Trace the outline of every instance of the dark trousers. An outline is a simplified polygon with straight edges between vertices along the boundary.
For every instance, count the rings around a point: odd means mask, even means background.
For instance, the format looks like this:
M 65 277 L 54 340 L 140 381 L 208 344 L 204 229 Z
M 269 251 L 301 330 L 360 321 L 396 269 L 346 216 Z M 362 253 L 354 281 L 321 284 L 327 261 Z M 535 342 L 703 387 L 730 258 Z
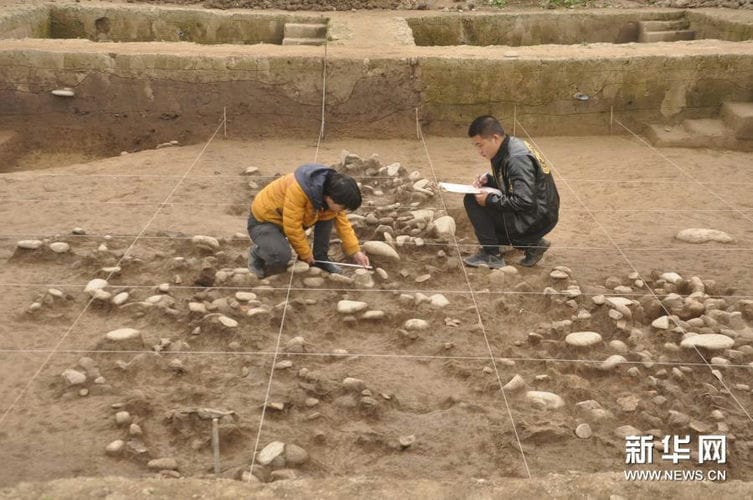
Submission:
M 260 222 L 250 215 L 248 221 L 247 230 L 255 246 L 252 250 L 253 256 L 261 260 L 267 274 L 283 273 L 292 257 L 292 250 L 282 228 L 276 224 L 265 222 Z M 328 260 L 328 252 L 332 229 L 334 225 L 334 218 L 326 221 L 319 221 L 314 226 L 314 237 L 313 252 L 315 260 Z
M 464 205 L 468 216 L 473 226 L 477 238 L 484 251 L 491 254 L 499 254 L 500 246 L 507 245 L 520 249 L 524 249 L 536 245 L 544 235 L 548 233 L 550 230 L 528 234 L 521 234 L 510 231 L 514 226 L 511 213 L 501 212 L 491 207 L 479 205 L 474 195 L 469 194 L 464 197 Z

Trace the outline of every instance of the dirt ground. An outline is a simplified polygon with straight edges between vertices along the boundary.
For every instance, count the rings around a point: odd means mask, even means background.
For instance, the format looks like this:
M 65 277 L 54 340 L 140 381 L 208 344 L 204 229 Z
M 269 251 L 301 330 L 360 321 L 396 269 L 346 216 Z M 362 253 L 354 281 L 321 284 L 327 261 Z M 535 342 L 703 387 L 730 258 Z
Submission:
M 562 200 L 561 221 L 549 237 L 554 245 L 540 264 L 531 270 L 516 265 L 521 251 L 508 251 L 506 271 L 464 268 L 458 262 L 477 248 L 459 195 L 435 191 L 431 197 L 411 189 L 416 180 L 466 182 L 488 167 L 465 138 L 356 139 L 345 137 L 237 140 L 231 126 L 201 143 L 137 151 L 108 158 L 29 152 L 0 177 L 0 445 L 0 487 L 74 477 L 213 478 L 212 415 L 218 419 L 220 477 L 255 482 L 301 478 L 299 493 L 339 496 L 367 493 L 375 487 L 352 485 L 356 477 L 384 485 L 408 480 L 416 496 L 458 495 L 452 484 L 474 484 L 473 495 L 495 496 L 512 484 L 522 497 L 571 496 L 594 486 L 594 496 L 641 495 L 621 476 L 626 467 L 625 434 L 692 436 L 693 459 L 674 464 L 655 450 L 651 470 L 723 470 L 733 497 L 750 491 L 753 437 L 750 373 L 753 356 L 753 209 L 750 153 L 696 149 L 655 149 L 630 135 L 532 138 L 552 165 Z M 274 177 L 313 160 L 345 169 L 363 184 L 366 201 L 355 224 L 360 241 L 385 240 L 384 231 L 413 239 L 397 247 L 400 261 L 371 256 L 384 275 L 359 276 L 348 270 L 346 283 L 302 269 L 259 281 L 245 271 L 249 241 L 245 231 L 247 208 L 255 193 Z M 110 480 L 93 485 L 86 479 L 74 484 L 26 485 L 0 491 L 5 497 L 84 497 L 134 490 Z M 698 465 L 698 435 L 724 434 L 728 441 L 728 463 Z M 414 223 L 416 210 L 432 210 L 431 220 L 448 213 L 457 223 L 455 240 L 442 241 L 426 223 Z M 674 237 L 687 227 L 724 230 L 734 241 L 691 244 Z M 734 342 L 722 350 L 679 347 L 688 332 L 723 335 Z M 580 331 L 597 331 L 604 341 L 583 349 L 564 342 L 567 334 Z M 374 317 L 337 312 L 341 300 L 364 301 Z M 565 401 L 561 408 L 544 408 L 527 391 L 551 392 Z M 84 287 L 94 278 L 107 279 L 106 296 L 84 292 Z M 107 340 L 105 334 L 128 327 L 139 334 L 127 341 Z M 651 322 L 669 313 L 676 315 L 678 328 L 654 328 Z M 285 443 L 285 452 L 266 463 L 262 451 L 275 442 Z M 163 495 L 162 482 L 137 484 L 143 494 Z M 378 169 L 396 162 L 404 168 L 395 180 Z M 342 165 L 345 149 L 367 163 Z M 518 376 L 525 382 L 525 389 L 499 389 Z M 627 298 L 629 306 L 609 306 L 604 297 Z M 218 245 L 197 245 L 195 235 L 212 236 Z M 40 240 L 38 249 L 17 248 L 21 240 Z M 407 328 L 410 319 L 426 320 L 428 329 Z M 261 494 L 221 484 L 228 494 Z M 71 249 L 57 254 L 49 243 L 67 243 Z M 577 477 L 563 487 L 553 474 Z M 541 479 L 532 487 L 508 480 Z M 342 259 L 335 243 L 331 255 Z
M 148 150 L 92 162 L 3 174 L 1 280 L 4 287 L 0 395 L 4 406 L 1 485 L 60 477 L 120 475 L 140 478 L 154 458 L 175 458 L 180 476 L 201 477 L 212 473 L 211 420 L 198 416 L 201 407 L 230 413 L 219 421 L 222 477 L 240 478 L 258 452 L 274 440 L 303 447 L 309 457 L 301 466 L 253 466 L 262 481 L 280 477 L 464 480 L 540 477 L 550 473 L 623 471 L 626 444 L 617 429 L 625 424 L 658 435 L 717 431 L 713 410 L 722 412 L 730 436 L 728 479 L 749 480 L 752 432 L 748 383 L 753 340 L 745 300 L 753 294 L 748 154 L 682 149 L 656 151 L 629 136 L 533 138 L 552 163 L 562 198 L 562 220 L 551 236 L 554 245 L 543 262 L 533 269 L 514 266 L 521 252 L 507 253 L 512 274 L 458 266 L 458 250 L 463 256 L 476 249 L 458 194 L 402 199 L 411 209 L 430 209 L 457 219 L 457 245 L 436 240 L 429 231 L 424 245 L 399 246 L 399 264 L 373 256 L 389 277 L 371 287 L 328 281 L 310 284 L 308 273 L 278 275 L 259 283 L 236 268 L 245 268 L 248 240 L 244 233 L 247 204 L 267 180 L 315 158 L 327 164 L 339 164 L 343 148 L 366 159 L 378 154 L 378 166 L 400 162 L 405 171 L 432 180 L 463 182 L 485 168 L 466 139 L 327 140 L 317 150 L 315 142 L 262 140 L 251 143 L 215 138 L 209 144 Z M 718 355 L 733 360 L 718 381 L 698 351 L 674 348 L 681 336 L 656 332 L 649 323 L 662 314 L 646 297 L 662 295 L 660 272 L 701 277 L 709 295 L 725 299 L 728 310 L 747 311 L 737 329 L 736 349 Z M 500 393 L 500 384 L 522 376 L 528 389 L 558 393 L 567 405 L 559 410 L 543 410 L 524 397 L 525 392 Z M 383 195 L 368 194 L 360 215 L 393 202 L 400 196 L 382 176 L 350 172 Z M 678 231 L 690 227 L 719 228 L 735 238 L 735 242 L 694 245 L 673 238 Z M 597 294 L 634 298 L 634 316 L 627 324 L 609 316 L 609 307 L 594 304 Z M 130 294 L 125 306 L 93 298 L 81 290 L 91 279 L 109 277 L 108 292 Z M 564 344 L 564 334 L 584 329 L 601 333 L 604 344 L 583 351 Z M 366 302 L 383 319 L 360 319 L 335 312 L 340 299 Z M 69 243 L 71 250 L 58 255 L 45 246 L 33 251 L 16 248 L 17 240 L 38 239 Z M 138 341 L 118 345 L 103 338 L 108 331 L 130 327 L 141 332 Z M 190 243 L 195 234 L 218 238 L 219 248 L 207 251 Z M 617 351 L 625 355 L 625 365 L 605 371 L 597 365 Z M 632 284 L 637 272 L 649 287 L 620 294 L 607 287 Z M 61 375 L 70 368 L 87 374 L 86 382 L 69 386 Z M 361 241 L 379 238 L 375 224 L 356 224 Z M 430 322 L 430 330 L 406 330 L 405 322 L 413 317 Z M 704 167 L 713 161 L 724 180 L 709 183 Z M 581 402 L 597 401 L 608 417 L 593 417 Z M 450 304 L 438 309 L 422 298 L 442 293 Z M 104 448 L 117 439 L 126 442 L 124 451 L 109 457 Z M 573 434 L 578 424 L 590 423 L 593 435 L 585 440 Z M 570 277 L 563 281 L 549 276 L 556 266 L 566 266 Z M 343 382 L 348 377 L 362 380 L 355 394 Z M 220 314 L 239 323 L 229 328 L 216 320 Z M 257 296 L 249 303 L 236 299 L 237 291 Z M 128 411 L 126 423 L 116 424 L 116 412 Z M 256 175 L 244 175 L 248 167 L 258 167 Z

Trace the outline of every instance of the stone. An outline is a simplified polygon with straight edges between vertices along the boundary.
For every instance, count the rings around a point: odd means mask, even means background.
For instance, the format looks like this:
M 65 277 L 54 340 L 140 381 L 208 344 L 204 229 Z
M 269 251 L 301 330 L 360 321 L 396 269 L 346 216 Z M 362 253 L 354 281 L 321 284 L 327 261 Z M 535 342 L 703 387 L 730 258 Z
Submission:
M 722 243 L 731 243 L 735 241 L 730 235 L 720 230 L 701 228 L 688 228 L 678 232 L 675 237 L 680 240 L 690 243 L 703 243 L 711 241 Z
M 113 330 L 104 335 L 107 340 L 118 342 L 123 342 L 132 340 L 137 339 L 141 339 L 140 331 L 132 328 L 122 328 L 120 329 Z
M 407 448 L 414 444 L 416 440 L 416 439 L 415 435 L 411 434 L 412 435 L 403 435 L 398 438 L 398 442 L 402 449 L 403 448 Z
M 131 422 L 131 416 L 129 412 L 125 411 L 120 411 L 115 414 L 115 420 L 116 424 L 121 426 L 123 425 L 130 424 Z
M 366 384 L 363 380 L 351 377 L 346 377 L 342 382 L 344 388 L 350 391 L 356 392 L 360 392 L 366 388 Z
M 70 386 L 84 384 L 87 380 L 86 374 L 73 369 L 66 369 L 61 375 L 66 381 Z
M 434 231 L 438 238 L 447 241 L 453 240 L 456 230 L 456 224 L 454 218 L 448 215 L 437 218 L 437 219 L 433 221 Z
M 325 282 L 324 278 L 317 276 L 312 277 L 307 277 L 303 279 L 303 285 L 308 288 L 322 288 Z
M 582 331 L 580 332 L 574 332 L 567 335 L 564 341 L 569 345 L 577 347 L 588 347 L 602 342 L 602 336 L 598 333 L 590 331 Z
M 678 273 L 672 272 L 667 272 L 660 275 L 660 279 L 672 284 L 676 284 L 680 282 L 682 278 Z
M 88 293 L 92 296 L 96 295 L 97 290 L 100 290 L 108 286 L 108 282 L 106 280 L 97 278 L 99 279 L 94 279 L 88 282 L 84 289 L 84 292 Z
M 125 303 L 129 298 L 129 293 L 127 292 L 122 292 L 117 294 L 113 297 L 112 298 L 111 302 L 115 305 L 121 305 Z
M 360 301 L 344 300 L 340 300 L 337 305 L 337 312 L 341 314 L 352 314 L 366 310 L 368 307 L 368 303 Z
M 361 244 L 363 251 L 372 256 L 384 257 L 390 260 L 399 261 L 400 257 L 397 251 L 385 242 L 377 241 L 368 241 Z
M 108 444 L 105 450 L 108 455 L 115 456 L 119 455 L 123 450 L 125 446 L 125 442 L 122 440 L 115 440 Z
M 666 330 L 670 329 L 674 325 L 670 320 L 669 316 L 662 316 L 652 321 L 651 326 L 657 329 Z
M 151 460 L 147 463 L 147 467 L 152 470 L 178 470 L 178 464 L 176 459 L 168 457 L 164 458 L 159 458 Z
M 200 235 L 196 235 L 191 240 L 194 245 L 198 248 L 211 251 L 218 250 L 220 246 L 219 241 L 215 238 L 208 236 Z
M 49 245 L 49 246 L 51 250 L 55 253 L 61 254 L 64 253 L 68 252 L 70 250 L 70 246 L 68 243 L 64 242 L 54 242 Z
M 528 391 L 526 394 L 526 398 L 535 405 L 545 409 L 557 409 L 565 406 L 564 400 L 558 395 L 550 392 L 540 391 Z
M 566 272 L 559 270 L 554 270 L 550 272 L 549 276 L 554 279 L 559 280 L 565 279 L 569 278 L 569 276 Z
M 421 330 L 425 330 L 429 328 L 429 323 L 422 319 L 417 319 L 413 318 L 415 319 L 410 319 L 406 320 L 404 324 L 404 328 L 408 330 L 412 330 L 416 331 Z
M 261 465 L 269 465 L 275 459 L 283 454 L 285 449 L 285 443 L 278 441 L 273 441 L 268 444 L 260 451 L 258 455 L 257 460 Z
M 429 297 L 429 302 L 432 307 L 439 308 L 443 308 L 449 305 L 449 301 L 444 295 L 440 294 L 435 294 Z
M 17 242 L 17 247 L 23 249 L 34 250 L 40 248 L 44 243 L 40 240 L 21 240 Z
M 523 389 L 526 384 L 523 378 L 517 373 L 508 383 L 503 386 L 503 390 L 507 392 L 516 392 Z
M 254 293 L 250 292 L 237 292 L 235 295 L 236 300 L 240 302 L 248 302 L 252 300 L 256 300 L 258 296 Z
M 299 465 L 303 464 L 308 461 L 309 455 L 306 450 L 299 446 L 292 444 L 287 444 L 285 447 L 285 451 L 284 453 L 286 465 Z
M 599 368 L 606 371 L 611 370 L 618 366 L 627 362 L 626 358 L 618 354 L 610 356 L 600 364 Z
M 605 302 L 613 307 L 621 308 L 619 307 L 629 307 L 633 305 L 633 300 L 624 297 L 614 296 L 612 297 L 606 297 Z
M 224 315 L 220 315 L 217 317 L 217 321 L 222 325 L 227 328 L 235 328 L 239 325 L 238 321 Z
M 681 343 L 681 347 L 691 349 L 695 347 L 699 347 L 711 350 L 722 350 L 730 348 L 734 345 L 734 339 L 722 334 L 702 334 L 698 335 L 694 335 L 684 338 Z
M 593 433 L 590 425 L 586 423 L 582 423 L 577 426 L 575 430 L 576 436 L 582 439 L 587 439 L 591 437 Z

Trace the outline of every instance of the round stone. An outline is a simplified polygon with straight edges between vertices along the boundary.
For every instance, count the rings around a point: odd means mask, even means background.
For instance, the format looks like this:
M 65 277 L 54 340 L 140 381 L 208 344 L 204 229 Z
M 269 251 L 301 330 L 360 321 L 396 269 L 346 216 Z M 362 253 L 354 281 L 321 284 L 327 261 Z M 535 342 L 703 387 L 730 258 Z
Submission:
M 730 348 L 734 345 L 734 339 L 722 334 L 702 334 L 698 335 L 692 335 L 682 340 L 681 347 L 686 348 L 700 347 L 710 350 L 722 350 Z
M 340 300 L 337 305 L 337 312 L 343 314 L 351 314 L 363 311 L 367 309 L 369 305 L 365 302 L 359 301 L 344 300 Z
M 123 341 L 127 341 L 133 339 L 139 338 L 140 336 L 139 330 L 131 328 L 121 328 L 109 332 L 105 335 L 105 339 L 117 342 Z
M 55 253 L 65 253 L 69 251 L 71 246 L 67 243 L 63 242 L 54 242 L 49 245 L 49 246 L 51 250 Z
M 575 433 L 579 438 L 584 439 L 589 439 L 592 435 L 592 430 L 589 424 L 583 423 L 576 427 Z
M 565 404 L 564 400 L 558 395 L 550 392 L 540 391 L 528 391 L 526 394 L 526 398 L 532 403 L 545 409 L 557 409 L 563 407 Z
M 408 330 L 424 330 L 428 329 L 429 325 L 427 321 L 420 319 L 409 319 L 404 323 L 404 327 Z
M 17 247 L 23 249 L 28 249 L 32 250 L 37 249 L 41 247 L 43 243 L 41 240 L 22 240 L 17 242 Z
M 565 341 L 568 344 L 577 347 L 586 347 L 594 345 L 602 342 L 602 337 L 599 333 L 590 331 L 583 331 L 579 332 L 574 332 L 566 336 Z

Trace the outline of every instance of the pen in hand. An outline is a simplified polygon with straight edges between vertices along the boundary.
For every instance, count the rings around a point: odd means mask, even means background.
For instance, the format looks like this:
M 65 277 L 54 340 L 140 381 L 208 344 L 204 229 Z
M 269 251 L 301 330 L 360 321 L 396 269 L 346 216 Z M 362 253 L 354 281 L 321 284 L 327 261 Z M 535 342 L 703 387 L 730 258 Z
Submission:
M 479 188 L 487 184 L 487 175 L 488 174 L 485 173 L 481 174 L 474 180 L 473 185 L 474 187 Z

